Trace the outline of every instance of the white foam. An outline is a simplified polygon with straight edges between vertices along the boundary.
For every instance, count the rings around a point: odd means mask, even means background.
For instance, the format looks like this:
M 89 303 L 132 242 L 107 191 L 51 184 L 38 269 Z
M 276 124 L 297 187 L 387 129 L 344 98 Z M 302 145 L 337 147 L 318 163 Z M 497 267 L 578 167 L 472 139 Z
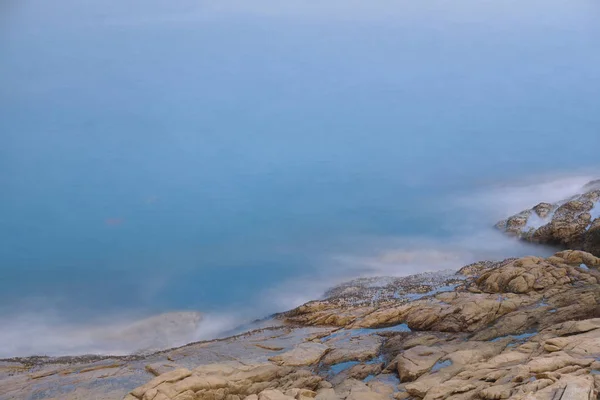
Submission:
M 243 314 L 260 317 L 257 312 L 271 313 L 285 311 L 320 297 L 329 289 L 343 282 L 362 277 L 389 276 L 404 276 L 423 272 L 456 269 L 476 261 L 530 255 L 548 256 L 555 250 L 509 238 L 491 227 L 501 218 L 532 207 L 542 201 L 555 202 L 577 193 L 594 176 L 577 176 L 539 182 L 532 180 L 516 184 L 491 185 L 468 195 L 455 198 L 444 203 L 448 213 L 465 217 L 450 235 L 437 238 L 372 236 L 361 238 L 362 248 L 351 253 L 328 254 L 321 258 L 319 272 L 302 277 L 296 277 L 269 288 L 256 288 L 262 292 L 258 301 L 247 306 L 254 308 L 253 313 L 232 313 L 200 315 L 196 313 L 170 313 L 149 318 L 139 319 L 127 316 L 81 325 L 70 323 L 50 312 L 41 311 L 3 319 L 0 331 L 0 357 L 38 355 L 125 354 L 179 346 L 190 342 L 215 338 L 244 322 Z M 600 205 L 596 204 L 593 210 L 593 216 L 600 217 Z M 528 223 L 535 226 L 546 222 L 542 218 Z
M 541 218 L 536 212 L 532 211 L 529 216 L 526 224 L 522 229 L 523 232 L 526 232 L 532 229 L 536 230 L 547 224 L 551 222 L 554 212 L 549 213 L 545 218 Z
M 197 312 L 171 312 L 137 320 L 123 317 L 83 324 L 67 321 L 50 311 L 33 313 L 22 313 L 13 317 L 3 317 L 3 323 L 0 332 L 0 358 L 37 355 L 53 356 L 94 354 L 105 355 L 123 355 L 135 353 L 145 353 L 184 345 L 191 342 L 217 337 L 219 333 L 233 328 L 239 319 L 229 315 L 221 315 L 201 314 Z
M 330 256 L 322 261 L 323 265 L 318 274 L 288 280 L 264 292 L 262 300 L 263 307 L 276 307 L 275 311 L 282 311 L 292 309 L 309 301 L 322 298 L 326 291 L 344 282 L 359 278 L 371 278 L 370 287 L 376 287 L 385 283 L 388 277 L 398 277 L 428 272 L 455 270 L 474 262 L 484 260 L 500 260 L 510 257 L 519 257 L 529 255 L 548 256 L 554 253 L 553 249 L 516 240 L 490 228 L 473 235 L 436 240 L 421 238 L 410 238 L 380 239 L 386 241 L 388 248 L 383 250 L 377 249 L 370 254 L 358 255 L 339 254 Z
M 262 301 L 264 308 L 271 308 L 274 312 L 291 309 L 312 300 L 321 298 L 327 290 L 343 282 L 359 278 L 371 278 L 381 276 L 397 277 L 420 273 L 447 270 L 456 270 L 471 263 L 483 260 L 500 260 L 511 257 L 520 257 L 529 255 L 548 256 L 554 253 L 556 249 L 532 244 L 509 237 L 494 229 L 493 225 L 500 219 L 532 207 L 541 202 L 557 202 L 582 191 L 583 186 L 598 175 L 581 175 L 577 176 L 564 176 L 557 179 L 531 178 L 517 183 L 489 185 L 466 196 L 459 196 L 444 203 L 446 213 L 464 216 L 459 225 L 449 227 L 456 232 L 440 238 L 422 237 L 361 237 L 363 249 L 349 253 L 330 254 L 320 261 L 322 265 L 317 274 L 289 280 L 269 289 L 264 293 Z M 528 227 L 537 228 L 549 222 L 552 216 L 541 218 L 536 215 L 528 221 Z
M 470 208 L 476 212 L 487 211 L 489 215 L 498 220 L 511 216 L 536 205 L 542 202 L 557 203 L 572 196 L 582 193 L 584 185 L 595 179 L 600 174 L 584 174 L 580 175 L 568 175 L 557 178 L 545 177 L 531 177 L 518 182 L 492 184 L 481 188 L 478 192 L 469 194 L 458 199 L 459 203 Z
M 596 201 L 598 202 L 595 202 L 593 207 L 590 211 L 591 216 L 590 225 L 586 228 L 588 229 L 590 228 L 592 224 L 596 219 L 600 218 L 600 201 Z

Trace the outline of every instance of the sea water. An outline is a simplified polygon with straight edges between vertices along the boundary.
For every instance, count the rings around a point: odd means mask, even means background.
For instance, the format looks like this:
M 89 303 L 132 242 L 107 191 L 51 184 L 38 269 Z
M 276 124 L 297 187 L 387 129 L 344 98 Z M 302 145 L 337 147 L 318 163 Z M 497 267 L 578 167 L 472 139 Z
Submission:
M 497 220 L 541 201 L 559 200 L 599 175 L 600 101 L 599 3 L 592 1 L 386 1 L 157 1 L 22 0 L 2 2 L 0 13 L 0 357 L 36 354 L 123 353 L 140 350 L 109 335 L 134 321 L 176 311 L 200 311 L 203 320 L 164 346 L 213 337 L 239 324 L 316 299 L 332 284 L 359 276 L 400 275 L 461 266 L 475 260 L 551 252 L 506 239 L 491 228 Z M 196 320 L 194 314 L 179 313 L 185 320 L 184 325 Z

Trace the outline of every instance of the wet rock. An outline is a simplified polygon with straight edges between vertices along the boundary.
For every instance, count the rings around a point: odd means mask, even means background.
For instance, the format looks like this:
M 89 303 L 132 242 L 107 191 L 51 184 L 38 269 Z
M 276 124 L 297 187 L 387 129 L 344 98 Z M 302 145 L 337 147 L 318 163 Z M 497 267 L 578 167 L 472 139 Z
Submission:
M 582 188 L 582 193 L 571 198 L 554 204 L 542 203 L 498 223 L 496 227 L 508 234 L 532 242 L 565 247 L 570 249 L 583 250 L 591 253 L 600 256 L 600 190 L 596 183 L 591 182 Z
M 370 376 L 375 376 L 381 373 L 383 369 L 383 363 L 374 363 L 372 364 L 359 364 L 354 366 L 350 368 L 347 374 L 348 377 L 353 379 L 362 380 Z
M 547 203 L 541 203 L 537 205 L 532 209 L 540 218 L 544 218 L 548 217 L 554 208 L 553 204 Z

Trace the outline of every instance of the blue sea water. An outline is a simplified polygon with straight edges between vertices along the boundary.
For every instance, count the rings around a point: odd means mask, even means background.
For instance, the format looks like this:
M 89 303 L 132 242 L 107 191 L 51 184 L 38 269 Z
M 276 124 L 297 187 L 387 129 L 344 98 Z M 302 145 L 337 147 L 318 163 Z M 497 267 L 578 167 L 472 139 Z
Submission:
M 317 296 L 340 280 L 371 274 L 398 275 L 459 266 L 471 260 L 549 251 L 518 244 L 492 232 L 495 220 L 541 200 L 557 200 L 598 175 L 600 140 L 600 3 L 591 0 L 559 1 L 338 1 L 146 1 L 17 0 L 0 4 L 0 321 L 0 336 L 7 345 L 0 356 L 83 352 L 86 346 L 70 347 L 71 338 L 58 327 L 78 327 L 80 333 L 97 324 L 183 310 L 209 313 L 210 333 L 194 332 L 194 338 L 204 338 L 241 321 L 286 309 Z

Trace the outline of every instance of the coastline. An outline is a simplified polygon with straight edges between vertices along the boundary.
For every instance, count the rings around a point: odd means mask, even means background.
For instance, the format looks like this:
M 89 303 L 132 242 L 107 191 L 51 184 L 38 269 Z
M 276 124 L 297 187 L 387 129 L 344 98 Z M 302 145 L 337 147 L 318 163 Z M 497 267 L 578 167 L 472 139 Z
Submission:
M 556 393 L 586 393 L 585 397 L 566 397 L 576 399 L 592 399 L 600 389 L 600 292 L 600 258 L 581 250 L 561 250 L 550 257 L 527 257 L 471 263 L 457 270 L 446 270 L 399 277 L 358 278 L 331 288 L 322 299 L 310 301 L 296 308 L 253 322 L 268 325 L 224 338 L 193 342 L 181 346 L 140 355 L 111 356 L 97 355 L 51 357 L 14 357 L 0 360 L 0 399 L 70 399 L 91 398 L 100 400 L 197 399 L 221 397 L 225 400 L 260 399 L 297 399 L 315 397 L 319 400 L 367 399 L 467 399 L 476 398 L 553 399 Z M 517 221 L 522 230 L 507 232 L 522 239 L 542 244 L 556 243 L 557 237 L 547 236 L 548 226 L 560 226 L 553 234 L 567 233 L 571 243 L 587 245 L 600 225 L 591 212 L 600 198 L 600 190 L 594 186 L 585 194 L 587 203 L 577 196 L 543 208 L 555 210 L 546 224 L 534 228 L 546 231 L 546 242 L 540 240 L 527 221 L 539 206 L 510 218 Z M 241 389 L 240 382 L 252 375 L 256 384 Z M 219 380 L 219 389 L 205 383 L 207 378 Z M 515 223 L 500 222 L 499 228 L 515 227 Z M 495 378 L 481 378 L 480 370 Z M 143 329 L 153 329 L 152 323 Z
M 569 195 L 591 179 L 590 171 L 580 171 L 565 175 L 533 177 L 491 183 L 461 191 L 434 201 L 437 205 L 432 216 L 440 227 L 440 233 L 417 235 L 410 227 L 405 235 L 400 233 L 355 237 L 349 242 L 319 254 L 315 260 L 306 260 L 308 269 L 298 272 L 296 266 L 285 266 L 292 271 L 290 278 L 261 280 L 261 283 L 248 282 L 248 287 L 253 287 L 253 292 L 244 304 L 226 299 L 217 306 L 197 300 L 193 293 L 183 296 L 175 295 L 178 301 L 172 302 L 168 291 L 144 307 L 140 307 L 135 293 L 120 309 L 102 309 L 103 299 L 96 310 L 86 310 L 86 302 L 93 300 L 93 296 L 77 307 L 72 307 L 73 301 L 57 303 L 52 296 L 45 303 L 30 298 L 32 291 L 27 291 L 5 304 L 1 339 L 6 345 L 0 349 L 1 358 L 41 355 L 53 356 L 94 354 L 109 355 L 123 355 L 171 348 L 200 340 L 207 340 L 218 337 L 252 320 L 294 308 L 308 301 L 319 298 L 330 288 L 357 277 L 394 276 L 405 276 L 426 271 L 460 268 L 464 265 L 484 259 L 496 260 L 527 255 L 549 256 L 554 252 L 541 245 L 511 239 L 492 227 L 495 222 L 534 204 L 533 201 L 552 201 Z M 114 334 L 145 320 L 157 317 L 162 313 L 196 310 L 204 317 L 199 324 L 187 324 L 188 328 L 159 335 L 152 333 L 140 336 L 138 340 L 129 340 L 126 334 Z M 192 279 L 182 280 L 173 275 L 167 287 L 194 286 Z M 221 293 L 237 292 L 237 283 L 230 287 L 217 276 Z M 143 288 L 147 279 L 140 276 L 135 284 Z M 201 264 L 194 279 L 203 279 Z M 20 332 L 29 332 L 25 338 Z M 199 298 L 208 296 L 200 292 Z M 251 276 L 255 272 L 243 272 Z
M 31 379 L 44 391 L 35 398 L 52 399 L 74 399 L 86 392 L 83 398 L 106 399 L 124 398 L 128 392 L 152 379 L 185 367 L 191 371 L 200 366 L 248 365 L 253 366 L 269 365 L 310 371 L 319 381 L 334 384 L 348 373 L 342 381 L 356 381 L 361 374 L 353 370 L 359 366 L 377 374 L 393 381 L 391 387 L 414 384 L 421 374 L 412 378 L 392 379 L 397 374 L 393 361 L 404 353 L 395 354 L 390 342 L 417 340 L 419 346 L 432 345 L 431 341 L 454 347 L 457 340 L 474 348 L 492 346 L 499 357 L 513 346 L 530 346 L 529 342 L 561 322 L 531 331 L 529 327 L 502 324 L 491 334 L 483 334 L 482 326 L 473 330 L 467 325 L 459 329 L 452 328 L 454 321 L 448 327 L 419 326 L 432 317 L 430 306 L 441 302 L 450 305 L 461 295 L 469 299 L 479 298 L 478 302 L 457 303 L 484 305 L 497 300 L 473 288 L 487 272 L 514 268 L 515 263 L 536 261 L 565 266 L 576 277 L 588 272 L 595 282 L 588 291 L 600 295 L 600 260 L 586 253 L 565 251 L 544 261 L 534 257 L 471 264 L 454 273 L 424 274 L 402 278 L 386 278 L 383 282 L 389 293 L 397 293 L 397 288 L 404 286 L 403 298 L 380 296 L 373 300 L 373 289 L 361 293 L 353 289 L 362 287 L 374 289 L 372 279 L 348 282 L 332 292 L 334 296 L 318 301 L 312 301 L 294 310 L 272 316 L 281 325 L 249 331 L 227 338 L 191 343 L 184 346 L 141 356 L 93 356 L 48 358 L 38 357 L 0 360 L 0 381 L 4 390 L 14 389 L 14 393 L 0 391 L 0 399 L 27 398 L 13 395 L 28 390 Z M 522 301 L 521 305 L 508 312 L 530 313 L 531 304 L 538 304 L 535 309 L 555 307 L 553 298 L 526 292 L 520 296 L 502 288 L 499 303 Z M 583 308 L 582 314 L 596 313 L 585 302 L 581 307 L 572 294 L 582 289 L 566 288 L 560 299 L 573 298 L 574 303 L 566 305 L 569 315 L 559 309 L 552 314 L 568 320 L 575 316 L 572 306 Z M 420 307 L 417 322 L 398 314 L 403 307 Z M 580 262 L 585 257 L 591 268 L 586 272 L 579 266 L 562 264 L 568 260 Z M 587 320 L 596 327 L 600 338 L 600 320 Z M 498 315 L 490 321 L 501 321 L 504 316 Z M 449 289 L 449 279 L 457 285 Z M 72 381 L 78 382 L 74 393 Z M 574 334 L 568 334 L 576 340 L 581 340 Z M 372 359 L 380 362 L 375 368 Z M 436 377 L 437 370 L 428 374 Z M 556 290 L 548 287 L 549 293 Z M 52 393 L 61 393 L 53 398 Z M 498 329 L 509 329 L 501 333 Z

